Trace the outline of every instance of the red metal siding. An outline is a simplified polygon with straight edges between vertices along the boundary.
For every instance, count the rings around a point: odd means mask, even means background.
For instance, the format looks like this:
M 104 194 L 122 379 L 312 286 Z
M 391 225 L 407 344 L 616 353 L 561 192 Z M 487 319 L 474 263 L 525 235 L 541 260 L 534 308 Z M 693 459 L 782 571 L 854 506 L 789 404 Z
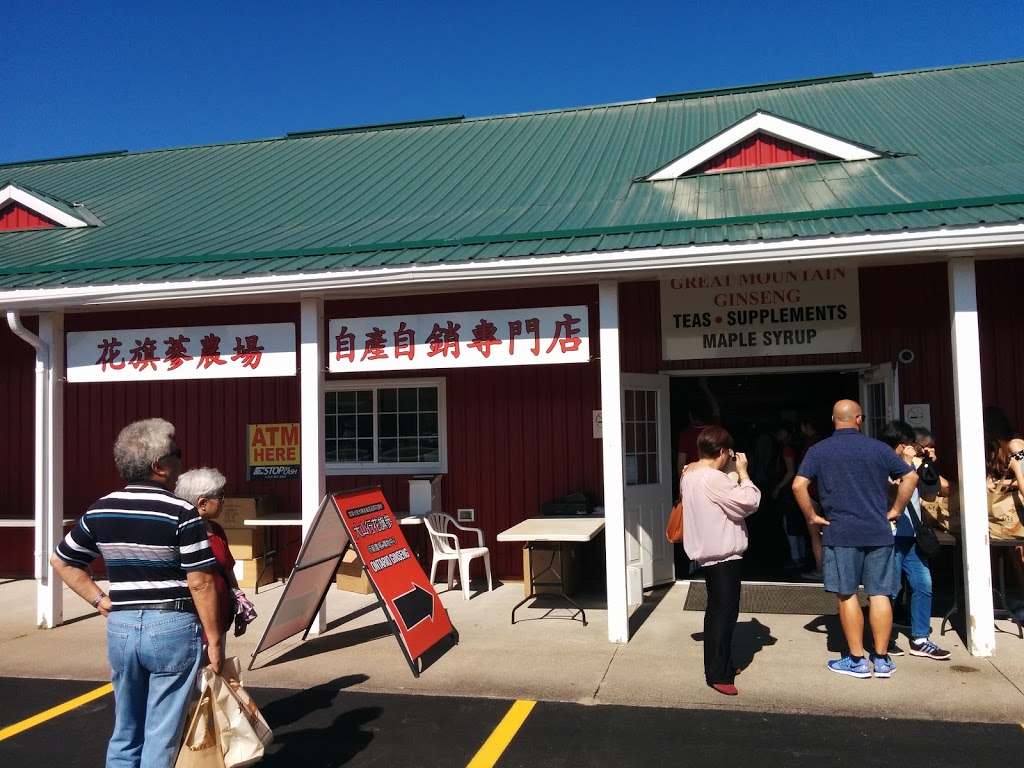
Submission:
M 0 210 L 0 231 L 5 231 L 32 228 L 51 228 L 56 226 L 53 222 L 37 215 L 19 203 L 14 202 Z
M 328 303 L 325 314 L 328 318 L 582 304 L 590 306 L 591 364 L 444 370 L 446 384 L 449 471 L 442 482 L 443 508 L 454 515 L 456 508 L 476 509 L 475 526 L 482 528 L 490 551 L 495 578 L 522 579 L 522 554 L 520 545 L 497 543 L 496 533 L 538 513 L 543 502 L 577 491 L 589 492 L 600 504 L 603 485 L 600 441 L 593 439 L 592 412 L 600 407 L 600 381 L 597 340 L 597 290 L 592 286 L 554 289 L 472 293 Z M 409 475 L 389 476 L 327 477 L 328 489 L 337 490 L 378 483 L 395 509 L 407 508 Z M 482 563 L 473 562 L 473 577 L 482 573 Z
M 699 173 L 757 167 L 832 159 L 827 155 L 764 133 L 759 132 L 708 161 L 693 171 Z
M 67 384 L 65 391 L 65 515 L 77 518 L 94 500 L 122 484 L 113 465 L 112 446 L 120 429 L 133 420 L 161 416 L 176 425 L 176 437 L 183 450 L 183 467 L 187 469 L 203 466 L 216 467 L 226 475 L 228 495 L 273 495 L 280 510 L 299 510 L 299 486 L 297 481 L 246 481 L 246 424 L 253 422 L 291 422 L 300 420 L 298 377 L 284 378 L 237 379 L 151 383 L 91 383 Z M 67 331 L 197 324 L 197 309 L 167 310 L 149 312 L 113 313 L 66 316 Z M 217 324 L 240 322 L 299 322 L 296 305 L 268 305 L 259 307 L 203 308 L 203 320 Z
M 983 367 L 982 388 L 985 405 L 1001 406 L 1017 430 L 1024 433 L 1024 329 L 1018 301 L 1015 297 L 1016 288 L 1024 283 L 1024 260 L 1004 260 L 1000 261 L 979 262 L 976 269 L 979 301 L 979 330 Z
M 0 330 L 0 389 L 6 412 L 0 435 L 0 490 L 3 494 L 3 516 L 31 520 L 34 514 L 34 350 L 29 344 L 15 336 L 4 321 Z M 32 558 L 34 529 L 2 528 L 0 532 L 0 575 L 31 575 L 34 569 Z M 25 318 L 24 325 L 34 332 L 37 328 L 35 318 Z
M 444 509 L 474 508 L 491 550 L 495 576 L 508 579 L 522 578 L 520 547 L 496 542 L 497 532 L 537 512 L 544 501 L 576 491 L 588 491 L 600 504 L 603 485 L 600 442 L 592 437 L 592 412 L 600 407 L 600 386 L 596 290 L 595 286 L 328 302 L 327 318 L 577 304 L 590 306 L 592 363 L 582 365 L 446 370 L 449 470 L 442 487 Z M 245 425 L 251 422 L 299 421 L 299 377 L 148 384 L 68 384 L 65 389 L 65 516 L 76 517 L 95 499 L 119 485 L 110 450 L 119 428 L 133 419 L 162 415 L 177 425 L 186 467 L 211 465 L 225 472 L 231 494 L 272 494 L 281 509 L 299 509 L 299 483 L 292 481 L 245 482 Z M 946 457 L 955 454 L 946 266 L 932 265 L 860 269 L 862 353 L 687 361 L 661 361 L 658 282 L 624 283 L 620 289 L 623 371 L 640 372 L 888 362 L 903 347 L 915 350 L 915 362 L 899 366 L 903 402 L 930 402 L 937 441 Z M 978 263 L 983 382 L 986 404 L 1001 404 L 1019 427 L 1024 416 L 1024 333 L 1004 289 L 1024 280 L 1024 261 Z M 5 491 L 8 514 L 32 517 L 33 435 L 32 348 L 5 330 L 0 335 L 0 350 L 7 364 L 0 371 L 7 407 L 7 424 L 0 442 L 0 485 Z M 145 312 L 68 315 L 67 330 L 195 324 L 196 308 Z M 269 305 L 257 307 L 203 308 L 204 319 L 217 324 L 250 321 L 299 323 L 296 305 Z M 379 484 L 398 512 L 408 505 L 408 475 L 327 477 L 329 491 Z M 31 531 L 5 532 L 0 573 L 31 574 Z M 948 460 L 943 467 L 952 475 L 955 466 Z M 287 568 L 296 552 L 285 555 Z

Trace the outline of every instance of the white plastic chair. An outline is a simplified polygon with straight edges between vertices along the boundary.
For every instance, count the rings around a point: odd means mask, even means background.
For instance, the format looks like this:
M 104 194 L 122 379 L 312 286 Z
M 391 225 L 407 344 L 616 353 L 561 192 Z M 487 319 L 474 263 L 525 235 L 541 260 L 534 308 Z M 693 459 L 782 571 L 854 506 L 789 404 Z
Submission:
M 428 532 L 433 551 L 430 575 L 430 584 L 434 583 L 437 565 L 443 561 L 448 561 L 448 590 L 454 589 L 454 570 L 457 562 L 459 569 L 459 579 L 466 600 L 470 599 L 469 565 L 472 558 L 483 557 L 489 591 L 493 591 L 489 551 L 484 544 L 482 529 L 462 526 L 452 517 L 443 513 L 431 513 L 424 517 L 423 522 Z M 457 534 L 447 532 L 450 525 L 463 531 L 476 532 L 479 546 L 471 547 L 462 547 Z

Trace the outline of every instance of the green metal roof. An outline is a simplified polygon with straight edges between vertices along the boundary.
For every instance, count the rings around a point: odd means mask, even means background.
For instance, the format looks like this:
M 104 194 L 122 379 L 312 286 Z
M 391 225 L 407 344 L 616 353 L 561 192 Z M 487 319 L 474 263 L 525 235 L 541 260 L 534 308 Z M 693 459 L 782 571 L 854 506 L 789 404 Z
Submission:
M 104 226 L 0 233 L 0 289 L 302 272 L 390 265 L 422 264 L 703 243 L 738 242 L 1019 221 L 1024 213 L 1024 60 L 881 75 L 854 75 L 666 97 L 652 101 L 464 120 L 449 118 L 415 123 L 292 134 L 281 139 L 2 165 L 0 179 L 88 209 Z M 886 153 L 880 159 L 828 162 L 703 175 L 656 182 L 636 181 L 759 109 Z

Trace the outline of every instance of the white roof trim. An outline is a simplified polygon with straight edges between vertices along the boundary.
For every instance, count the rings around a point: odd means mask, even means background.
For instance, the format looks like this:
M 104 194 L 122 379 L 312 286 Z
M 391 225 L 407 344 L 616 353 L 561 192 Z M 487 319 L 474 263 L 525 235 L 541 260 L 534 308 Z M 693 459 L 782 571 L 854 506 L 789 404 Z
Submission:
M 86 222 L 59 209 L 36 196 L 11 184 L 0 189 L 0 211 L 10 202 L 17 202 L 37 215 L 50 220 L 63 227 L 70 228 L 79 228 L 89 226 Z
M 1012 248 L 1018 256 L 1024 249 L 1024 222 L 963 227 L 807 238 L 773 241 L 751 241 L 598 252 L 440 264 L 265 275 L 237 278 L 208 278 L 173 281 L 0 290 L 0 307 L 27 312 L 95 306 L 126 305 L 218 299 L 268 300 L 275 295 L 286 301 L 341 292 L 366 296 L 453 290 L 495 290 L 512 285 L 527 286 L 540 282 L 581 284 L 603 279 L 659 279 L 673 270 L 742 264 L 766 265 L 794 260 L 881 259 L 887 264 L 912 263 L 916 260 L 945 260 L 958 255 L 982 256 L 986 251 L 994 255 Z
M 646 178 L 649 182 L 679 178 L 688 172 L 759 132 L 847 161 L 877 158 L 882 155 L 865 148 L 770 114 L 759 111 L 706 141 Z

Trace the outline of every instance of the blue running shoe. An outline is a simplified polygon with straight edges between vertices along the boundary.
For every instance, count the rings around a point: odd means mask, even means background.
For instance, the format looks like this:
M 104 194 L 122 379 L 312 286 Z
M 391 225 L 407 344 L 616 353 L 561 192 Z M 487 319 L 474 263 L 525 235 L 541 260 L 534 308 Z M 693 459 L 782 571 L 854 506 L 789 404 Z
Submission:
M 875 678 L 890 678 L 895 671 L 896 666 L 887 655 L 886 657 L 872 657 L 873 673 Z
M 828 668 L 832 671 L 841 674 L 863 679 L 871 677 L 871 665 L 866 658 L 862 657 L 859 661 L 855 662 L 848 655 L 836 660 L 832 660 L 828 662 Z

